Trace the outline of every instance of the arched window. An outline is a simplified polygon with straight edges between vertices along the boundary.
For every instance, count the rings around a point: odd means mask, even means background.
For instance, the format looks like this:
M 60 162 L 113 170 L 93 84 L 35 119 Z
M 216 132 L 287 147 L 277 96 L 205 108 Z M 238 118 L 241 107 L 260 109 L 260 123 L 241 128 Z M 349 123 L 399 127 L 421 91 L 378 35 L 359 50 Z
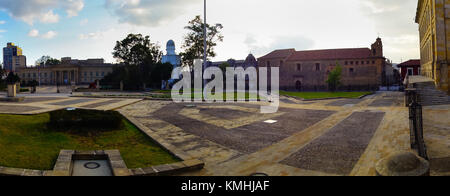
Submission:
M 297 71 L 301 71 L 301 64 L 297 64 Z
M 301 91 L 302 89 L 302 83 L 299 81 L 297 81 L 296 84 L 296 89 L 297 91 Z

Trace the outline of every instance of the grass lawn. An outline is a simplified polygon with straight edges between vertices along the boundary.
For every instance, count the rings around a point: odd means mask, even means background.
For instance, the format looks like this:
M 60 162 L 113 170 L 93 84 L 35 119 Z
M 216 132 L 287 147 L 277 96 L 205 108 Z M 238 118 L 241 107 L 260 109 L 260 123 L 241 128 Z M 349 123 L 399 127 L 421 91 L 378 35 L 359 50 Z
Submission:
M 368 95 L 372 93 L 373 92 L 294 92 L 280 91 L 280 95 L 284 95 L 288 96 L 299 97 L 305 99 L 316 99 L 335 98 L 341 97 L 344 98 L 356 98 L 360 97 L 364 95 Z
M 142 133 L 133 125 L 124 119 L 124 126 L 119 130 L 113 130 L 94 134 L 89 132 L 83 135 L 66 132 L 59 132 L 49 129 L 46 124 L 50 121 L 50 114 L 42 114 L 40 115 L 27 116 L 17 115 L 0 115 L 0 166 L 18 168 L 45 170 L 52 170 L 59 154 L 60 150 L 64 149 L 73 150 L 107 150 L 116 149 L 120 150 L 122 156 L 128 168 L 138 168 L 176 162 L 180 161 L 162 149 L 150 140 L 147 136 Z

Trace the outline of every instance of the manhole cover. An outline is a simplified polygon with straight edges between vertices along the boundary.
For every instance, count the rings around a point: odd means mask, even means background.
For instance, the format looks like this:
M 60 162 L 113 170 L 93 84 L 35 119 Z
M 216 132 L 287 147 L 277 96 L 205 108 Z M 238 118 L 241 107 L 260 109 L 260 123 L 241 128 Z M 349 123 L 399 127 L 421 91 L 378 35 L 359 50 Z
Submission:
M 96 169 L 100 168 L 101 165 L 99 163 L 93 162 L 87 162 L 89 163 L 85 163 L 84 166 L 85 168 L 90 169 Z

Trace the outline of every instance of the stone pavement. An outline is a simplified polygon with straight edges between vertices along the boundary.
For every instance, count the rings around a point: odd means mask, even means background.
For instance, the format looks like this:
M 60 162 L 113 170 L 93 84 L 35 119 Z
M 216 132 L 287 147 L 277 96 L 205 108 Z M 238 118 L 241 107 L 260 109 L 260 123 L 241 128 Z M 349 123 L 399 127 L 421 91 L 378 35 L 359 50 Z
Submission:
M 134 118 L 154 132 L 159 138 L 194 157 L 205 162 L 205 168 L 199 172 L 189 173 L 185 175 L 232 175 L 245 176 L 260 172 L 275 176 L 330 175 L 375 175 L 374 167 L 377 161 L 395 152 L 410 150 L 409 137 L 408 110 L 402 105 L 403 93 L 377 93 L 361 100 L 348 99 L 330 100 L 308 102 L 282 97 L 280 110 L 274 114 L 259 114 L 260 105 L 255 103 L 223 104 L 197 104 L 178 104 L 170 102 L 156 101 L 143 101 L 118 109 L 124 114 Z
M 44 94 L 38 94 L 33 96 L 27 96 L 23 102 L 16 103 L 6 102 L 0 102 L 0 114 L 37 114 L 71 107 L 85 109 L 108 110 L 112 110 L 140 101 L 140 99 L 114 99 L 74 98 L 66 96 L 58 95 L 60 96 L 51 96 Z

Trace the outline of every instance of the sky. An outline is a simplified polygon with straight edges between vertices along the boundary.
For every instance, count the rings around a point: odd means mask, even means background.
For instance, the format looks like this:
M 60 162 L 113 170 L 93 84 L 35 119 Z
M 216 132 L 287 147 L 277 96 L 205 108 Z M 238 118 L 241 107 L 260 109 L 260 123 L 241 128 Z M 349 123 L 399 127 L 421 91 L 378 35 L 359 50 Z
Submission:
M 221 23 L 224 27 L 222 33 L 226 39 L 216 47 L 217 56 L 211 60 L 244 59 L 250 53 L 260 57 L 276 49 L 294 48 L 298 50 L 369 47 L 379 35 L 383 40 L 385 57 L 396 63 L 420 57 L 418 25 L 414 23 L 417 0 L 323 0 L 319 1 L 303 0 L 207 0 L 207 22 L 212 24 Z M 160 45 L 164 51 L 166 42 L 171 39 L 175 41 L 178 52 L 183 51 L 181 47 L 184 35 L 188 32 L 183 28 L 197 15 L 203 15 L 203 0 L 0 0 L 0 46 L 5 47 L 8 41 L 20 46 L 27 57 L 27 65 L 33 65 L 38 58 L 46 54 L 54 58 L 69 57 L 77 59 L 102 58 L 111 63 L 117 62 L 111 55 L 116 41 L 124 39 L 128 33 L 139 33 L 150 36 L 151 41 Z

